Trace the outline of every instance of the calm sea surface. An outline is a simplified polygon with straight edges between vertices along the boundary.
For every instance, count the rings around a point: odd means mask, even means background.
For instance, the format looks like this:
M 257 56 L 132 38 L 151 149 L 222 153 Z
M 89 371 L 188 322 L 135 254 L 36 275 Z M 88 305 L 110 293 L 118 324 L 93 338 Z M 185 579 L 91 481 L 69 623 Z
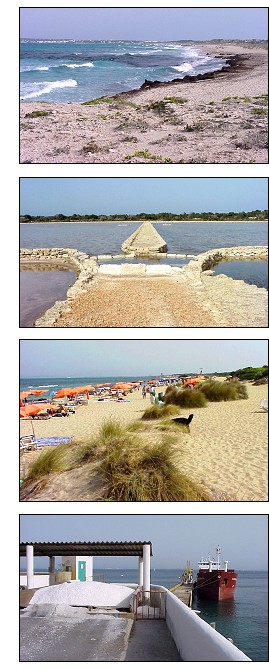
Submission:
M 46 272 L 30 271 L 29 270 L 20 272 L 20 327 L 32 327 L 34 322 L 40 315 L 54 304 L 56 300 L 65 300 L 68 288 L 75 282 L 76 277 L 75 272 L 69 270 L 65 271 L 52 271 Z
M 121 254 L 121 245 L 139 226 L 141 222 L 129 223 L 109 222 L 107 223 L 41 224 L 21 224 L 20 229 L 20 248 L 62 247 L 76 249 L 92 255 L 105 254 Z M 247 223 L 243 222 L 231 223 L 206 223 L 194 222 L 180 223 L 174 222 L 162 224 L 154 222 L 154 227 L 167 243 L 169 253 L 198 254 L 214 248 L 248 245 L 268 245 L 268 222 Z
M 245 261 L 243 260 L 239 261 L 223 261 L 214 267 L 214 275 L 225 274 L 234 279 L 242 280 L 250 284 L 254 284 L 260 287 L 268 289 L 268 265 L 267 261 L 256 260 L 254 261 Z
M 254 661 L 268 661 L 268 605 L 268 572 L 238 571 L 238 579 L 234 601 L 228 602 L 213 603 L 195 600 L 193 607 L 201 612 L 200 617 L 209 623 L 215 622 L 217 631 L 226 637 L 232 638 L 235 645 Z M 124 568 L 120 570 L 106 569 L 94 570 L 95 578 L 101 581 L 127 583 L 137 583 L 138 575 L 136 570 L 129 570 Z M 184 569 L 172 570 L 164 570 L 156 569 L 151 571 L 151 584 L 162 585 L 169 589 L 178 582 Z
M 194 75 L 221 69 L 226 61 L 206 54 L 194 45 L 188 46 L 177 42 L 97 41 L 53 40 L 40 40 L 22 39 L 20 49 L 20 71 L 21 99 L 27 101 L 80 102 L 133 89 L 137 89 L 147 80 L 169 81 L 176 78 L 182 78 L 186 75 Z
M 106 382 L 112 385 L 120 381 L 129 382 L 139 380 L 135 377 L 65 377 L 49 378 L 38 377 L 34 378 L 23 378 L 20 382 L 20 391 L 23 391 L 31 389 L 44 389 L 44 396 L 55 394 L 58 389 L 63 388 L 70 387 L 70 388 L 89 384 L 94 385 Z M 153 378 L 152 377 L 144 376 L 138 379 L 141 379 L 147 381 Z

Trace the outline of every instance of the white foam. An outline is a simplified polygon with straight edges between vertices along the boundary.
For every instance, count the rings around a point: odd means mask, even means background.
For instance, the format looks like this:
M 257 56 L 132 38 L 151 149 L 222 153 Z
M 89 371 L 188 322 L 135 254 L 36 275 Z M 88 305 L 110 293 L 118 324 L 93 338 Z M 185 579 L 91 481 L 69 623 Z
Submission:
M 93 63 L 89 62 L 90 63 L 78 64 L 63 64 L 63 66 L 69 68 L 73 69 L 83 67 L 94 67 Z
M 179 66 L 172 66 L 173 69 L 182 72 L 188 72 L 193 71 L 193 66 L 189 63 L 183 63 Z
M 77 86 L 77 81 L 72 79 L 67 80 L 51 82 L 47 82 L 47 84 L 44 88 L 40 89 L 28 94 L 24 94 L 21 98 L 22 99 L 28 99 L 35 98 L 40 96 L 51 92 L 52 90 L 62 88 L 69 87 L 73 87 Z M 40 82 L 33 82 L 33 85 L 40 86 Z
M 49 70 L 49 67 L 47 66 L 22 66 L 20 72 L 24 72 L 39 71 L 45 71 Z

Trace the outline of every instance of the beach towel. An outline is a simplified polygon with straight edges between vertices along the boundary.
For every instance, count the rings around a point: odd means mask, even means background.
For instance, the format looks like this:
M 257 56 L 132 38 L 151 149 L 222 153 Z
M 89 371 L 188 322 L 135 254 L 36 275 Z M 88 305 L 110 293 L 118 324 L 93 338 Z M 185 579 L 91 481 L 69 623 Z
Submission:
M 57 446 L 58 444 L 67 443 L 71 442 L 73 439 L 73 437 L 50 437 L 46 438 L 36 438 L 37 447 L 52 446 Z

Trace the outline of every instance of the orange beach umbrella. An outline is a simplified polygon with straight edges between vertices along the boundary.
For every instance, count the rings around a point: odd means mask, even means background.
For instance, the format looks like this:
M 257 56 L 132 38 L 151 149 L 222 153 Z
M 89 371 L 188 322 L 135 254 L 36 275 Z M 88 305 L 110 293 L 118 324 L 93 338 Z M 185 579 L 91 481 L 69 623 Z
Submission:
M 85 386 L 75 387 L 73 388 L 73 392 L 78 393 L 87 393 L 89 391 L 94 389 L 95 388 L 91 385 L 87 385 Z
M 62 398 L 71 395 L 75 395 L 76 393 L 77 392 L 73 389 L 75 388 L 61 388 L 63 389 L 59 389 L 54 396 L 54 398 Z
M 121 382 L 119 382 L 110 388 L 115 389 L 126 389 L 126 390 L 131 388 L 131 385 L 127 383 Z
M 22 400 L 31 395 L 36 396 L 42 395 L 46 393 L 46 391 L 40 390 L 36 390 L 32 389 L 34 390 L 28 390 L 20 393 L 20 399 Z
M 30 404 L 20 408 L 20 418 L 25 418 L 29 416 L 33 416 L 37 414 L 41 411 L 54 408 L 54 407 L 55 406 L 50 403 L 38 403 L 34 404 Z

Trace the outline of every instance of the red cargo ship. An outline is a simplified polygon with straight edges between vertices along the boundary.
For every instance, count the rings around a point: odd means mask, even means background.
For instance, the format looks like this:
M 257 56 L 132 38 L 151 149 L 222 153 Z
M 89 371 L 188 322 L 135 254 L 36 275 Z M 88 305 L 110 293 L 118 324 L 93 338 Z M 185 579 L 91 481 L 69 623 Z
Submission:
M 237 579 L 237 575 L 233 569 L 228 569 L 228 561 L 224 561 L 224 569 L 221 568 L 220 559 L 221 550 L 219 546 L 216 548 L 217 560 L 211 559 L 209 555 L 207 560 L 201 559 L 198 565 L 199 569 L 195 586 L 197 595 L 199 599 L 215 601 L 232 600 L 234 597 Z

